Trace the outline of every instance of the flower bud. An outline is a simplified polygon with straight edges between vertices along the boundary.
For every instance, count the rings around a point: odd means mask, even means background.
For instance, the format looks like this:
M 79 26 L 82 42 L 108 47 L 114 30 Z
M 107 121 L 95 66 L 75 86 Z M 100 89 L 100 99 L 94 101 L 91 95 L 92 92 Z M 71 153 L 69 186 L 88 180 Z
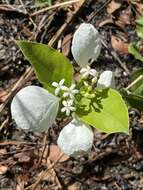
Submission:
M 89 152 L 92 146 L 93 142 L 93 134 L 92 130 L 89 125 L 88 125 L 77 119 L 73 119 L 71 122 L 62 129 L 58 138 L 57 145 L 58 143 L 58 145 L 64 153 L 70 156 L 75 157 L 85 154 Z
M 114 75 L 112 71 L 105 71 L 103 72 L 102 72 L 97 83 L 97 87 L 102 89 L 112 87 L 110 88 L 115 88 L 115 82 Z
M 92 60 L 96 60 L 98 57 L 100 53 L 101 49 L 101 41 L 100 36 L 98 32 L 94 27 L 92 24 L 82 23 L 77 30 L 74 35 L 73 38 L 71 50 L 74 58 L 78 65 L 79 65 L 82 67 L 84 67 L 90 64 L 89 61 Z
M 11 111 L 12 117 L 15 121 L 18 127 L 22 129 L 33 131 L 46 131 L 54 122 L 57 115 L 59 104 L 59 98 L 47 92 L 47 90 L 37 86 L 28 86 L 19 91 L 15 96 L 12 101 L 11 106 Z

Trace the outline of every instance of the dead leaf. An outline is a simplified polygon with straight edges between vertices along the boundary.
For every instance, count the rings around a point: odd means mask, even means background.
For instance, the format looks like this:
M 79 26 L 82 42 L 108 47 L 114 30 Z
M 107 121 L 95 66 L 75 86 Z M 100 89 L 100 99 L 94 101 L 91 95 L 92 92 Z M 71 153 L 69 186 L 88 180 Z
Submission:
M 141 13 L 142 15 L 143 7 L 143 3 L 139 0 L 133 0 L 135 1 L 131 0 L 131 4 L 135 5 L 136 8 L 140 15 Z
M 132 14 L 132 13 L 130 8 L 127 9 L 122 11 L 121 11 L 120 15 L 118 19 L 115 23 L 121 27 L 123 28 L 127 25 L 130 25 L 132 22 L 132 17 L 133 19 Z
M 0 149 L 0 156 L 7 154 L 7 150 L 5 149 Z
M 73 184 L 68 186 L 68 190 L 77 190 L 76 184 L 75 183 Z
M 67 35 L 66 35 L 63 40 L 62 45 L 62 52 L 65 56 L 69 56 L 68 55 L 70 51 L 71 42 L 72 38 L 72 34 L 71 33 Z
M 2 103 L 6 100 L 7 96 L 7 92 L 3 90 L 0 90 L 0 103 Z
M 111 41 L 112 47 L 116 50 L 120 52 L 125 53 L 127 54 L 128 52 L 128 43 L 127 43 L 122 40 L 121 39 L 121 38 L 115 36 L 111 36 Z
M 50 145 L 49 158 L 52 162 L 56 161 L 56 160 L 60 154 L 61 152 L 60 148 L 56 145 Z M 68 160 L 69 158 L 70 157 L 64 154 L 60 160 L 58 161 L 60 162 L 64 162 Z
M 30 156 L 26 153 L 21 152 L 23 153 L 18 153 L 14 155 L 14 157 L 19 159 L 17 160 L 21 163 L 25 163 L 30 162 L 31 159 Z
M 8 167 L 3 165 L 0 165 L 0 175 L 2 175 L 6 173 L 8 169 Z
M 107 8 L 107 12 L 110 14 L 111 14 L 121 7 L 121 4 L 116 2 L 113 0 L 108 4 Z

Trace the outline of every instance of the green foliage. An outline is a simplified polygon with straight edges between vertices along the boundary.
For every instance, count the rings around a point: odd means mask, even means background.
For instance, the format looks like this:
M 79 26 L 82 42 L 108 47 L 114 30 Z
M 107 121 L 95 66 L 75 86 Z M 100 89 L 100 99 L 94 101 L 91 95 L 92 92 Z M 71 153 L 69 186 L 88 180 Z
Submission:
M 58 82 L 62 79 L 65 79 L 65 85 L 70 86 L 72 81 L 73 75 L 73 69 L 72 65 L 68 59 L 61 53 L 60 53 L 52 48 L 48 47 L 48 46 L 43 44 L 30 42 L 26 41 L 18 41 L 17 43 L 22 51 L 24 55 L 34 68 L 36 75 L 39 80 L 44 86 L 47 89 L 52 92 L 53 92 L 53 89 L 52 82 Z
M 130 107 L 138 109 L 138 110 L 143 111 L 143 96 L 140 96 L 131 92 L 128 93 L 126 90 L 122 90 L 122 94 L 125 99 L 129 105 Z
M 139 80 L 132 86 L 131 91 L 135 94 L 141 96 L 143 96 L 143 69 L 138 69 L 140 70 L 135 71 L 131 76 L 132 81 L 134 81 L 138 79 L 141 79 Z
M 129 53 L 133 55 L 137 60 L 143 61 L 143 56 L 140 54 L 138 45 L 134 43 L 131 43 L 128 48 Z
M 36 7 L 37 6 L 43 6 L 47 5 L 51 6 L 52 4 L 52 0 L 35 0 Z
M 107 133 L 122 132 L 129 133 L 129 124 L 128 111 L 126 106 L 120 94 L 116 91 L 112 89 L 106 89 L 106 90 L 94 92 L 96 93 L 96 98 L 92 99 L 90 99 L 83 97 L 80 102 L 79 108 L 76 113 L 79 117 L 81 120 L 102 131 Z
M 137 21 L 137 25 L 136 29 L 137 33 L 140 38 L 143 38 L 143 16 L 140 16 Z
M 79 118 L 86 123 L 91 125 L 91 126 L 95 127 L 103 132 L 110 133 L 119 132 L 123 132 L 128 134 L 129 130 L 129 121 L 127 108 L 119 93 L 113 89 L 109 89 L 99 90 L 99 89 L 91 92 L 93 96 L 85 96 L 85 94 L 79 93 L 76 98 L 77 101 L 76 106 L 77 110 L 76 113 Z M 45 88 L 52 92 L 54 91 L 52 84 L 54 81 L 59 83 L 60 79 L 65 79 L 65 85 L 70 86 L 72 82 L 73 76 L 73 68 L 69 60 L 62 54 L 44 44 L 35 43 L 26 41 L 18 41 L 17 43 L 25 56 L 34 68 L 36 74 L 39 81 L 43 84 Z M 77 85 L 78 89 L 83 93 L 83 86 Z M 60 104 L 61 106 L 61 101 Z

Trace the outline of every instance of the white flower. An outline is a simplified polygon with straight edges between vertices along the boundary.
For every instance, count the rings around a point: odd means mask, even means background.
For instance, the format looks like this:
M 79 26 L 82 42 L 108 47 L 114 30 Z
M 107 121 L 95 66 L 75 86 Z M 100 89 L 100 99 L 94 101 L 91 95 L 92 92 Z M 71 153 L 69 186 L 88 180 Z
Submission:
M 67 88 L 69 87 L 64 86 L 63 89 L 65 91 L 63 95 L 63 97 L 71 97 L 69 98 L 74 99 L 74 95 L 78 93 L 80 91 L 74 88 L 77 86 L 74 84 L 72 84 L 71 87 Z
M 86 78 L 90 75 L 94 77 L 96 77 L 98 73 L 97 72 L 95 69 L 92 69 L 88 66 L 85 67 L 80 70 L 81 75 L 82 73 L 83 78 Z
M 91 80 L 92 84 L 95 84 L 97 81 L 97 77 L 96 75 L 93 79 L 92 77 L 92 82 Z
M 88 125 L 84 123 L 78 119 L 73 119 L 71 122 L 62 129 L 58 138 L 57 143 L 58 145 L 64 153 L 68 155 L 76 158 L 78 156 L 85 154 L 87 154 L 90 150 L 92 146 L 93 142 L 93 135 L 94 137 L 92 130 L 89 125 Z
M 52 83 L 52 86 L 56 87 L 55 92 L 56 97 L 59 93 L 61 89 L 62 91 L 64 86 L 65 85 L 63 85 L 65 81 L 65 79 L 62 79 L 59 83 L 55 82 Z
M 66 115 L 69 116 L 71 111 L 76 111 L 76 109 L 73 105 L 73 100 L 69 100 L 65 101 L 65 100 L 61 103 L 65 106 L 61 109 L 61 112 L 66 112 Z
M 114 75 L 112 71 L 105 71 L 103 72 L 102 72 L 97 83 L 97 87 L 102 89 L 112 87 L 110 88 L 115 88 L 115 82 Z
M 54 122 L 58 112 L 59 104 L 60 99 L 57 97 L 51 94 L 46 90 L 40 87 L 36 86 L 28 86 L 19 91 L 14 97 L 11 104 L 11 111 L 12 117 L 15 121 L 18 127 L 25 130 L 34 131 L 46 131 Z
M 71 50 L 74 58 L 78 65 L 79 65 L 82 67 L 84 67 L 91 64 L 91 61 L 89 64 L 89 60 L 96 60 L 98 57 L 100 53 L 101 49 L 101 39 L 99 34 L 95 27 L 91 24 L 87 23 L 82 23 L 79 27 L 74 34 L 72 42 L 72 45 Z

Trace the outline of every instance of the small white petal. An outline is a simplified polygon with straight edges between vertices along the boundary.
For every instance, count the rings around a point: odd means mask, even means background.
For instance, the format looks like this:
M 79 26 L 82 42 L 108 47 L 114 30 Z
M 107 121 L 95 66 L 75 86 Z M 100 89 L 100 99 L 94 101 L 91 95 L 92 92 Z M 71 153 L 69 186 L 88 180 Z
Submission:
M 89 74 L 90 73 L 86 71 L 86 72 L 81 75 L 85 78 L 87 78 Z
M 72 84 L 70 88 L 70 90 L 72 90 L 77 86 L 74 84 Z
M 73 94 L 69 94 L 69 95 L 72 100 L 75 99 L 75 98 Z
M 100 36 L 98 32 L 92 24 L 82 23 L 77 30 L 74 35 L 73 38 L 71 50 L 74 58 L 78 64 L 82 67 L 87 66 L 85 65 L 90 65 L 89 60 L 91 59 L 96 60 L 98 57 L 100 53 L 101 49 L 101 41 Z
M 69 116 L 70 114 L 70 110 L 68 109 L 66 109 L 66 116 Z
M 76 89 L 75 89 L 71 92 L 74 94 L 76 94 L 80 91 Z
M 69 88 L 65 86 L 61 86 L 61 90 L 66 91 L 69 89 Z
M 95 69 L 91 69 L 90 71 L 90 75 L 94 76 L 93 77 L 97 76 L 97 71 Z
M 58 142 L 57 140 L 58 145 L 64 153 L 68 155 L 76 158 L 79 155 L 87 154 L 90 150 L 92 146 L 93 142 L 93 136 L 94 136 L 92 131 L 90 127 L 86 124 L 76 119 L 73 119 L 71 122 L 62 129 L 58 138 Z
M 61 110 L 61 112 L 65 112 L 66 111 L 66 107 L 63 107 Z
M 102 89 L 111 87 L 114 88 L 115 88 L 115 82 L 114 75 L 112 71 L 105 71 L 103 72 L 102 72 L 97 83 L 97 87 Z
M 46 131 L 54 122 L 57 115 L 58 110 L 59 106 L 59 98 L 47 92 L 47 90 L 37 86 L 28 86 L 19 91 L 14 97 L 11 104 L 11 111 L 12 117 L 15 121 L 17 125 L 19 128 L 31 131 Z
M 87 70 L 87 68 L 82 68 L 80 71 L 81 74 L 85 73 Z
M 63 95 L 63 97 L 68 97 L 69 95 L 68 91 L 67 93 L 66 91 Z
M 60 86 L 64 84 L 65 80 L 66 79 L 62 79 L 59 83 Z
M 64 100 L 62 103 L 65 107 L 69 104 L 66 103 L 68 102 Z
M 58 87 L 58 83 L 57 82 L 54 82 L 53 81 L 52 86 L 57 87 Z
M 73 100 L 69 100 L 68 102 L 68 106 L 74 105 L 73 104 Z
M 57 87 L 55 90 L 55 95 L 57 96 L 59 94 L 60 90 L 61 89 Z
M 72 111 L 76 111 L 76 108 L 71 106 L 70 109 Z

